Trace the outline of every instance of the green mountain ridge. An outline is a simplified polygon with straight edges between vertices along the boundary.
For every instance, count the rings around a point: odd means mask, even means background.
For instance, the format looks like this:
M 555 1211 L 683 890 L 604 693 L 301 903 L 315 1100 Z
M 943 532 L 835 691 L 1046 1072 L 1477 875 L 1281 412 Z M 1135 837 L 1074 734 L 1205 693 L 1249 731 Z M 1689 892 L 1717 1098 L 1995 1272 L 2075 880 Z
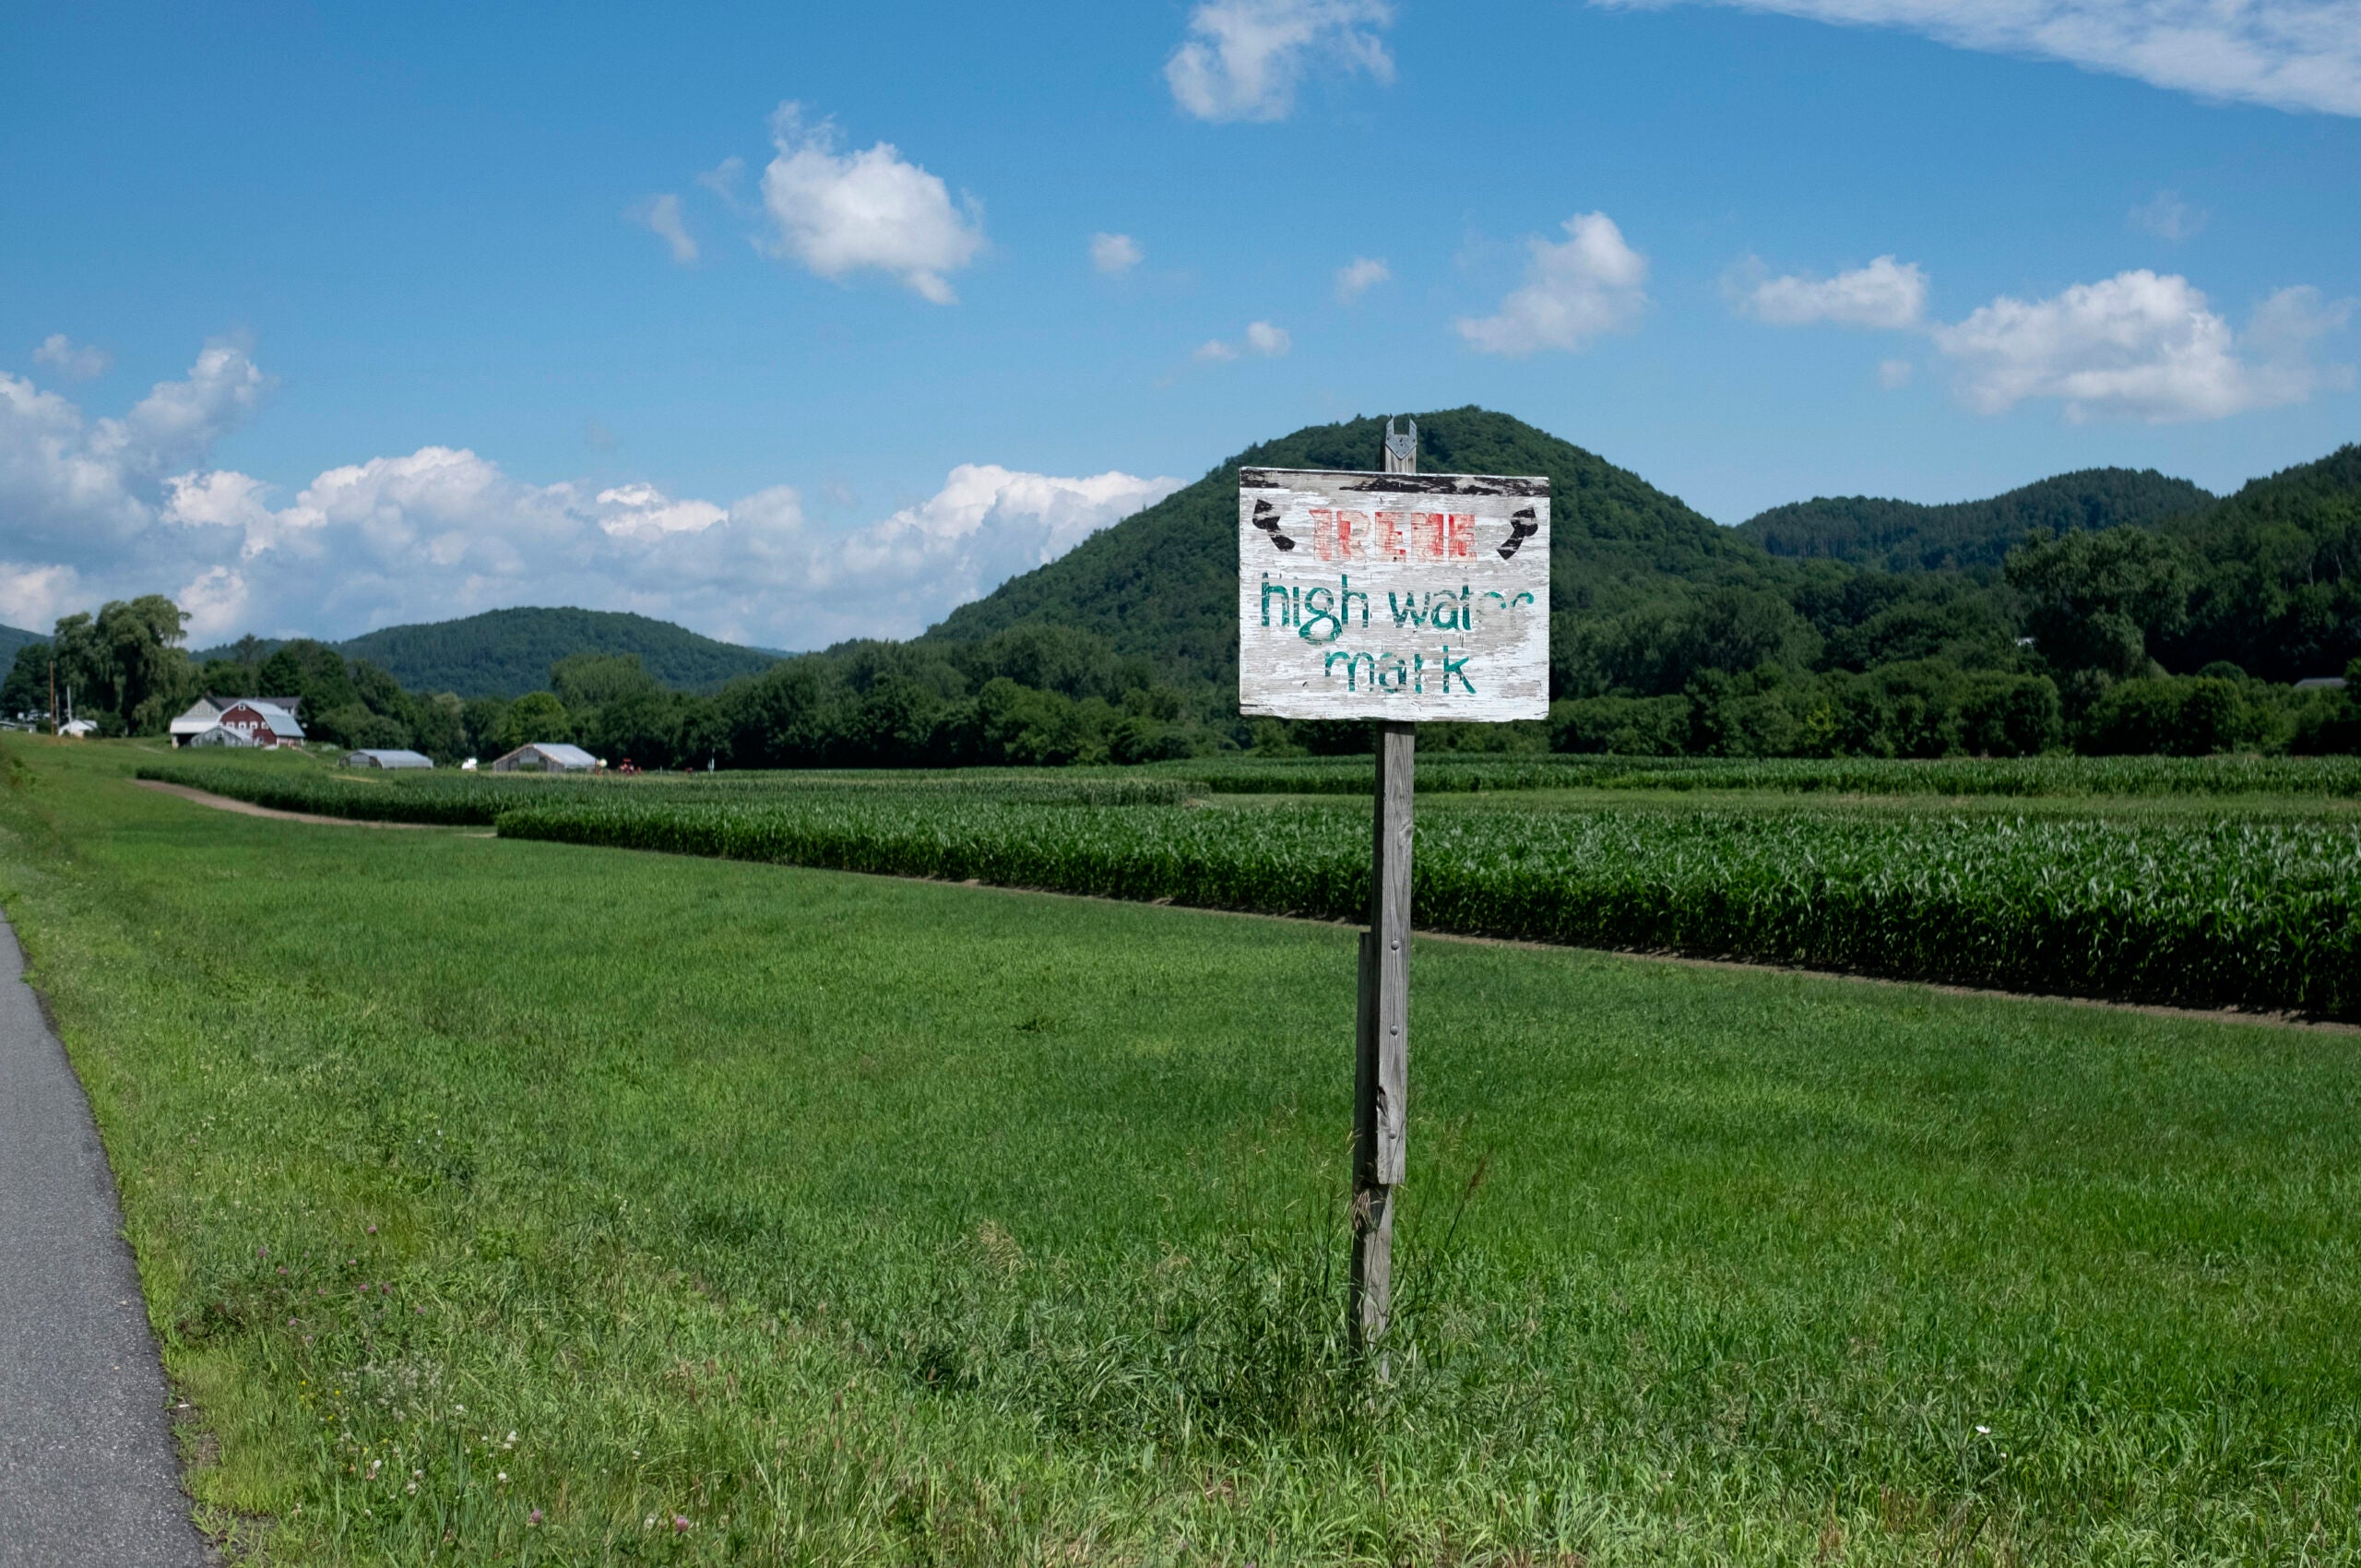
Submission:
M 637 655 L 647 672 L 667 686 L 688 691 L 713 691 L 734 678 L 761 672 L 787 656 L 711 639 L 673 624 L 633 613 L 564 608 L 522 607 L 487 612 L 459 620 L 386 627 L 331 646 L 349 659 L 363 659 L 384 668 L 409 690 L 455 693 L 462 697 L 513 696 L 547 687 L 552 664 L 575 654 Z M 210 659 L 237 657 L 235 646 L 202 649 L 193 656 L 200 665 Z M 280 644 L 268 640 L 254 645 L 256 655 L 265 657 Z
M 2057 475 L 1989 498 L 1933 505 L 1869 496 L 1821 497 L 1771 508 L 1738 525 L 1735 531 L 1779 557 L 1832 559 L 1888 571 L 1996 568 L 2030 530 L 2099 530 L 2126 524 L 2149 527 L 2203 508 L 2216 498 L 2193 483 L 2148 470 L 2105 468 Z
M 12 661 L 19 648 L 31 644 L 45 644 L 51 640 L 49 635 L 7 625 L 0 625 L 0 662 Z
M 1368 469 L 1379 467 L 1383 419 L 1366 417 L 1304 429 L 1247 449 L 1161 502 L 1088 538 L 1064 556 L 1010 580 L 985 597 L 959 608 L 917 639 L 919 643 L 974 642 L 1023 624 L 1051 624 L 1098 635 L 1122 655 L 1155 659 L 1169 682 L 1234 687 L 1236 676 L 1237 470 L 1241 467 Z M 1552 481 L 1552 639 L 1572 612 L 1611 613 L 1663 598 L 1671 578 L 1696 585 L 1746 585 L 1774 566 L 1762 548 L 1606 459 L 1505 414 L 1472 407 L 1418 413 L 1419 465 L 1430 471 L 1547 475 Z

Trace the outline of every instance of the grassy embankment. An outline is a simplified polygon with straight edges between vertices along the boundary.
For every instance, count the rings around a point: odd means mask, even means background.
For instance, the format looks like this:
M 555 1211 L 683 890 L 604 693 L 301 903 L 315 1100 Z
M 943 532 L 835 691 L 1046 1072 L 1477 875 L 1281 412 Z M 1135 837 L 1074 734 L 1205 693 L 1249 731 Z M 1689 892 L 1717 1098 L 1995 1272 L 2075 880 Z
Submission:
M 1345 930 L 437 832 L 377 834 L 243 819 L 130 789 L 123 749 L 7 743 L 0 884 L 100 1111 L 168 1362 L 210 1433 L 192 1483 L 208 1512 L 289 1562 L 1522 1560 L 1578 1551 L 1592 1562 L 2325 1560 L 2361 1554 L 2361 1050 L 2351 1037 L 1557 953 L 1420 944 L 1404 1310 L 1390 1386 L 1361 1384 L 1339 1351 L 1335 1219 L 1348 1089 L 1353 940 Z
M 1968 984 L 2170 1003 L 2361 1016 L 2361 818 L 2343 796 L 2190 795 L 2185 784 L 2213 776 L 2237 782 L 2236 759 L 2195 759 L 2142 778 L 2164 790 L 2130 798 L 2037 797 L 2039 810 L 1999 790 L 2040 780 L 2037 764 L 1979 764 L 1987 792 L 1948 811 L 1910 767 L 1889 771 L 1904 793 L 1875 799 L 1760 789 L 1743 794 L 1501 787 L 1498 780 L 1560 778 L 1515 766 L 1484 789 L 1433 793 L 1418 836 L 1414 895 L 1421 929 L 1608 947 L 1655 949 Z M 1182 810 L 1177 778 L 1061 771 L 967 775 L 735 773 L 688 778 L 567 779 L 433 774 L 356 778 L 257 762 L 210 761 L 147 771 L 269 805 L 346 815 L 497 826 L 502 836 L 1125 897 L 1254 912 L 1356 921 L 1366 908 L 1367 800 L 1215 793 L 1206 802 L 1284 810 Z M 2292 781 L 2331 786 L 2335 778 L 2298 769 Z M 1298 779 L 1302 770 L 1257 766 L 1254 775 Z

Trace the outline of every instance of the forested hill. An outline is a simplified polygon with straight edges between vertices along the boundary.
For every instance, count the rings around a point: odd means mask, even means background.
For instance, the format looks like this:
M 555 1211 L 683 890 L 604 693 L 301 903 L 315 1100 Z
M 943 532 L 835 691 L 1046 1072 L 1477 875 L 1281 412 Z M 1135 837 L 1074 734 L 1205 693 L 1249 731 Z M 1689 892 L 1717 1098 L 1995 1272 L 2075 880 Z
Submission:
M 761 671 L 777 661 L 775 655 L 705 637 L 678 625 L 635 614 L 566 608 L 518 608 L 490 612 L 457 621 L 383 628 L 338 645 L 349 659 L 366 659 L 386 670 L 406 688 L 470 696 L 519 695 L 546 687 L 552 663 L 576 654 L 637 655 L 647 672 L 671 688 L 693 691 L 714 690 L 730 679 Z
M 1356 469 L 1379 468 L 1384 420 L 1363 418 L 1304 429 L 1239 453 L 1196 482 L 955 612 L 926 634 L 921 642 L 973 642 L 1021 624 L 1074 627 L 1102 636 L 1118 653 L 1157 660 L 1166 681 L 1235 685 L 1237 472 L 1241 466 Z M 1613 612 L 1662 596 L 1668 577 L 1700 586 L 1751 580 L 1766 564 L 1760 548 L 1630 473 L 1579 447 L 1504 414 L 1471 407 L 1418 414 L 1420 469 L 1430 471 L 1548 475 L 1552 482 L 1552 609 Z
M 12 661 L 18 648 L 30 644 L 45 643 L 50 640 L 48 635 L 6 625 L 0 625 L 0 662 Z
M 2268 679 L 2286 681 L 2337 672 L 2361 645 L 2361 445 L 2348 445 L 2321 459 L 2251 481 L 2229 497 L 2159 529 L 2195 566 L 2186 624 L 2170 641 L 2171 658 L 2189 669 L 2221 659 Z
M 1737 531 L 1777 556 L 1831 558 L 1889 571 L 1993 568 L 2035 528 L 2059 534 L 2126 525 L 2149 526 L 2201 509 L 2215 498 L 2192 483 L 2149 469 L 2094 469 L 2052 477 L 1987 499 L 1939 505 L 1860 496 L 1816 499 L 1773 507 L 1740 525 Z

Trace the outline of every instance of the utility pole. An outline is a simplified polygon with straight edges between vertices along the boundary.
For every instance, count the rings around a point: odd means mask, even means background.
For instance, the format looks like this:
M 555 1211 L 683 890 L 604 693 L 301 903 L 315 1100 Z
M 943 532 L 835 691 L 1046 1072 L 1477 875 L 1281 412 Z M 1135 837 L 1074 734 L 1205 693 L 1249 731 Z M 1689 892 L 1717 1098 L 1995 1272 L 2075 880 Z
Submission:
M 1391 1245 L 1396 1196 L 1406 1173 L 1407 1017 L 1414 787 L 1415 725 L 1389 719 L 1377 723 L 1370 918 L 1359 949 L 1349 1332 L 1357 1348 L 1373 1348 L 1387 1330 L 1391 1311 Z M 1384 440 L 1383 472 L 1406 474 L 1417 472 L 1417 425 L 1398 435 L 1389 416 Z

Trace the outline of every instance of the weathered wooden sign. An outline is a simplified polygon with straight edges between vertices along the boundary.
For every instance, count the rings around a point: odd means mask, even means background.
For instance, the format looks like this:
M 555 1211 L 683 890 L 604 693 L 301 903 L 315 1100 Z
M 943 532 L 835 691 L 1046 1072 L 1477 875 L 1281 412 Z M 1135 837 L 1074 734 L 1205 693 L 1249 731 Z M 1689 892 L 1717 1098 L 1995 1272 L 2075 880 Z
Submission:
M 1545 719 L 1548 707 L 1549 491 L 1547 478 L 1246 469 L 1240 474 L 1240 697 L 1246 715 L 1302 719 L 1491 721 Z

